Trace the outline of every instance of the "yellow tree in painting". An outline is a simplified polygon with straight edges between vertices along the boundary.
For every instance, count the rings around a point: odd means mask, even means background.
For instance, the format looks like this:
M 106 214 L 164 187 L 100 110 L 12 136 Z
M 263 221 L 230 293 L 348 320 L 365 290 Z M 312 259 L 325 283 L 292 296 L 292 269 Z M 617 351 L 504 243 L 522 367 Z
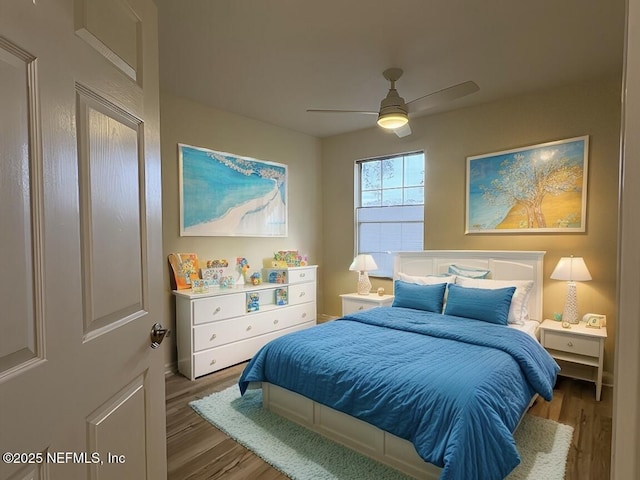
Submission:
M 506 205 L 512 207 L 519 205 L 525 210 L 527 222 L 524 228 L 547 228 L 547 221 L 542 209 L 543 200 L 548 196 L 557 196 L 563 193 L 581 191 L 582 167 L 567 157 L 560 157 L 556 158 L 557 150 L 546 149 L 531 157 L 527 158 L 521 153 L 517 153 L 500 163 L 499 175 L 491 181 L 490 187 L 481 186 L 482 194 L 488 205 Z

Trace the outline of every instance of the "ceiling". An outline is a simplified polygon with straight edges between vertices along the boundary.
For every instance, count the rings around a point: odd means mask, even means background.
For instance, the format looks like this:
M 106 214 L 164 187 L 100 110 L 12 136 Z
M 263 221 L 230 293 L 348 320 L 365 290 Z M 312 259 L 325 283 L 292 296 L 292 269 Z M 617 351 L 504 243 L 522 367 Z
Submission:
M 305 112 L 309 108 L 377 110 L 389 87 L 381 72 L 389 67 L 401 67 L 405 73 L 395 86 L 406 101 L 469 79 L 481 86 L 478 92 L 419 114 L 426 115 L 615 73 L 622 72 L 625 0 L 303 0 L 155 0 L 159 11 L 161 90 L 223 110 L 321 138 L 375 126 L 375 116 L 348 114 L 325 114 Z

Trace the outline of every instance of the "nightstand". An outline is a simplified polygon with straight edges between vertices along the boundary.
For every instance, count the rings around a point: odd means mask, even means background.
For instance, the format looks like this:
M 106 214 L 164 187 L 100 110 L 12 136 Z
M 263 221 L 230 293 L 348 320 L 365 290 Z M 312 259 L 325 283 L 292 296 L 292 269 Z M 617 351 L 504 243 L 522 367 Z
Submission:
M 600 402 L 602 383 L 604 345 L 607 334 L 606 327 L 596 328 L 588 328 L 584 322 L 577 324 L 571 324 L 569 328 L 563 328 L 560 322 L 545 319 L 540 326 L 540 341 L 542 345 L 558 363 L 561 368 L 560 375 L 593 382 L 596 384 L 596 400 Z
M 355 293 L 348 294 L 344 294 L 340 295 L 342 299 L 342 315 L 346 315 L 352 313 L 363 310 L 367 310 L 373 308 L 383 306 L 391 306 L 394 299 L 394 295 L 383 295 L 381 296 L 376 293 L 367 295 L 362 295 Z

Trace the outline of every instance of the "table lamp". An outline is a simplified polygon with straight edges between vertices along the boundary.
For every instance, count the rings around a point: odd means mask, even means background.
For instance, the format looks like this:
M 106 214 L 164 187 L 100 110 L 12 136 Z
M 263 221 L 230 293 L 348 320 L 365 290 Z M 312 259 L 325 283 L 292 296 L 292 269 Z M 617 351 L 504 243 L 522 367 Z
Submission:
M 559 280 L 567 280 L 567 294 L 563 313 L 562 320 L 572 324 L 579 324 L 577 305 L 577 297 L 575 281 L 590 281 L 592 278 L 582 257 L 562 257 L 549 278 Z
M 378 267 L 373 257 L 368 254 L 359 254 L 354 259 L 349 268 L 350 271 L 358 271 L 359 273 L 357 287 L 357 293 L 361 295 L 369 295 L 371 288 L 371 283 L 368 276 L 368 271 L 378 270 Z

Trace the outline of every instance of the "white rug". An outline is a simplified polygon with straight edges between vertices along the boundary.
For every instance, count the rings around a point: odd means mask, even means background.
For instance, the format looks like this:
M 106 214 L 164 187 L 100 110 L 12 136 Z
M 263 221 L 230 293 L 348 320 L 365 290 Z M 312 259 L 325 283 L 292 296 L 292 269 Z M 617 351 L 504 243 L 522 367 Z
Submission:
M 190 403 L 193 409 L 215 426 L 292 479 L 297 480 L 395 480 L 409 478 L 396 471 L 342 446 L 262 408 L 262 390 L 249 390 L 241 400 L 237 385 Z M 522 463 L 508 476 L 508 480 L 560 480 L 564 478 L 566 460 L 573 433 L 573 428 L 553 421 L 526 414 L 515 435 Z

